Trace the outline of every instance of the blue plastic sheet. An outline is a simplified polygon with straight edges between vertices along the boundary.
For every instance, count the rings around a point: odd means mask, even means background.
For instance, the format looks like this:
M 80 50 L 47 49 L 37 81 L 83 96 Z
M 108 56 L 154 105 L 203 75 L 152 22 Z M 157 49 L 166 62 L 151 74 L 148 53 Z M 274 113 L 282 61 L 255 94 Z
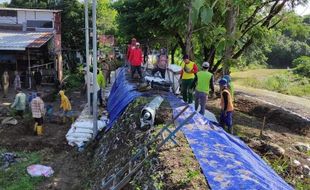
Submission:
M 241 140 L 227 133 L 220 127 L 213 125 L 203 116 L 197 113 L 189 123 L 182 128 L 182 130 L 186 137 L 194 153 L 211 188 L 218 190 L 222 189 L 229 190 L 247 190 L 251 189 L 268 190 L 289 190 L 294 188 L 290 186 L 279 176 L 255 153 Z M 171 94 L 168 98 L 173 110 L 173 115 L 177 115 L 185 106 L 184 102 L 172 95 Z M 180 123 L 193 112 L 196 110 L 192 106 L 176 120 L 176 123 Z
M 264 190 L 289 190 L 293 189 L 279 176 L 255 153 L 241 140 L 225 132 L 222 128 L 218 127 L 209 121 L 203 116 L 197 113 L 182 129 L 191 147 L 195 156 L 199 163 L 211 189 L 218 190 L 224 189 L 227 190 L 251 190 L 255 189 Z M 136 98 L 142 95 L 147 95 L 147 93 L 143 94 L 135 90 L 135 85 L 131 84 L 126 80 L 124 67 L 119 73 L 111 91 L 108 102 L 108 110 L 110 114 L 110 122 L 107 131 L 120 116 L 128 105 Z M 173 116 L 177 115 L 184 107 L 185 103 L 172 94 L 168 92 L 165 97 L 170 103 L 173 110 Z M 176 124 L 180 123 L 195 110 L 191 107 L 176 120 Z
M 125 75 L 126 73 L 126 68 L 121 68 L 119 71 L 115 81 L 112 87 L 108 100 L 107 109 L 109 113 L 109 121 L 110 121 L 106 129 L 106 131 L 110 129 L 126 108 L 130 103 L 138 97 L 141 96 L 141 93 L 137 91 L 135 85 L 128 82 Z

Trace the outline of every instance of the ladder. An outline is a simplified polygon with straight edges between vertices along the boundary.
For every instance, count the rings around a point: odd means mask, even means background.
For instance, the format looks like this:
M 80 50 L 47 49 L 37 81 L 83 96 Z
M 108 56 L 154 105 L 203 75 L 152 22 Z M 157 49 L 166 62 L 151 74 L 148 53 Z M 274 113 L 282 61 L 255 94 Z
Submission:
M 139 151 L 119 170 L 115 173 L 109 177 L 102 181 L 101 188 L 105 190 L 119 190 L 128 184 L 135 173 L 142 167 L 146 160 L 147 160 L 155 155 L 154 153 L 149 154 L 151 145 L 155 144 L 160 136 L 160 143 L 156 146 L 156 150 L 158 150 L 165 144 L 170 140 L 176 145 L 179 145 L 174 138 L 176 137 L 176 133 L 187 123 L 192 119 L 196 112 L 193 112 L 172 131 L 168 127 L 173 124 L 176 119 L 188 109 L 189 105 L 188 105 L 179 113 L 158 132 L 153 139 L 149 141 L 146 145 L 139 149 Z M 163 134 L 166 130 L 169 134 L 165 139 Z

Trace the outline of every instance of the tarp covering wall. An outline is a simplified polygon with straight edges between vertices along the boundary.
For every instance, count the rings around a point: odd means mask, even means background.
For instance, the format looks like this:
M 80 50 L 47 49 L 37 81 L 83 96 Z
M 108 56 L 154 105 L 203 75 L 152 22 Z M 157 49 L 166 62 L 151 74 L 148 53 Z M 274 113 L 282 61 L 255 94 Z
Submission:
M 141 92 L 136 91 L 135 85 L 134 85 L 130 83 L 126 80 L 126 68 L 121 68 L 118 73 L 115 81 L 112 87 L 109 98 L 108 99 L 107 109 L 109 113 L 109 119 L 110 123 L 108 125 L 106 129 L 106 131 L 110 129 L 114 123 L 123 112 L 126 108 L 129 103 L 130 103 L 138 97 L 141 96 Z
M 211 189 L 240 190 L 258 189 L 261 190 L 289 190 L 294 188 L 289 185 L 255 153 L 241 140 L 227 133 L 220 127 L 214 126 L 203 116 L 197 113 L 189 123 L 182 128 L 182 130 L 186 137 L 194 153 L 211 188 Z M 185 106 L 184 102 L 171 94 L 168 98 L 173 110 L 173 115 L 177 115 Z M 176 124 L 180 123 L 188 117 L 191 113 L 195 111 L 193 107 L 191 107 L 176 120 Z M 209 127 L 212 125 L 213 128 Z
M 197 113 L 182 129 L 194 153 L 211 188 L 215 190 L 225 189 L 226 190 L 247 190 L 251 189 L 268 190 L 288 190 L 293 189 L 279 176 L 255 153 L 241 140 L 227 133 L 221 128 L 210 123 L 207 118 Z M 108 102 L 108 110 L 110 114 L 110 128 L 116 120 L 122 113 L 130 102 L 143 94 L 136 91 L 134 85 L 129 83 L 126 79 L 125 73 L 126 69 L 121 69 L 111 91 Z M 186 104 L 171 93 L 164 97 L 170 102 L 173 112 L 173 116 L 177 115 Z M 191 107 L 176 120 L 176 124 L 180 123 L 195 110 Z

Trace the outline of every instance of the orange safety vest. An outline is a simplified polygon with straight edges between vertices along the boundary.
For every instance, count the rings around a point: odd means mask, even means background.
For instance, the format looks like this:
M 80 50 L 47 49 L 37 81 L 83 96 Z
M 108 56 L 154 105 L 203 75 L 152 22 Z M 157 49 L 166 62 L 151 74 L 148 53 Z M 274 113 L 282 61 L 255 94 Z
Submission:
M 224 103 L 223 92 L 226 92 L 228 95 L 228 100 L 227 111 L 233 111 L 234 109 L 233 103 L 232 99 L 231 94 L 228 89 L 224 89 L 221 93 L 221 109 L 224 110 Z

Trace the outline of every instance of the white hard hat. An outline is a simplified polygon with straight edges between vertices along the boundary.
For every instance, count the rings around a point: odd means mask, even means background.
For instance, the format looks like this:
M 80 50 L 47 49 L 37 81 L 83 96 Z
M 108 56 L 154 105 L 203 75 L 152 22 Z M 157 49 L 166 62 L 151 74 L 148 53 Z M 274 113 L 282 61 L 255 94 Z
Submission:
M 205 68 L 209 68 L 210 64 L 207 62 L 203 62 L 202 67 Z

